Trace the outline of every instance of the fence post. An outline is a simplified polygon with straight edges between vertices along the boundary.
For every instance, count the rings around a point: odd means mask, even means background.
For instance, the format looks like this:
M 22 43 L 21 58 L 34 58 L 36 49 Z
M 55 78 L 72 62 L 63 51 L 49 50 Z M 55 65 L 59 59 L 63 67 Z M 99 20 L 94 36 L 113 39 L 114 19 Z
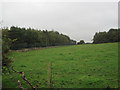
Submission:
M 48 88 L 52 88 L 52 63 L 50 61 L 48 64 Z

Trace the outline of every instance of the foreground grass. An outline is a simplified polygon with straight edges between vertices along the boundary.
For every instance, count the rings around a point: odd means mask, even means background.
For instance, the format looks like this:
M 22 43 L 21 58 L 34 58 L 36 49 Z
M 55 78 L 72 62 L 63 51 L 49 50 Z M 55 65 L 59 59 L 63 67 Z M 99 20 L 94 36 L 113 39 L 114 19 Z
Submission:
M 116 43 L 109 43 L 107 44 L 96 44 L 82 45 L 66 46 L 54 48 L 48 48 L 41 50 L 34 50 L 26 52 L 11 52 L 9 56 L 9 57 L 13 59 L 13 64 L 14 68 L 18 71 L 24 71 L 26 76 L 30 82 L 34 85 L 38 84 L 38 87 L 43 88 L 48 88 L 47 84 L 48 76 L 47 71 L 48 73 L 48 63 L 51 62 L 52 64 L 52 87 L 55 88 L 105 88 L 109 86 L 109 87 L 113 88 L 118 87 L 118 79 L 117 75 L 118 71 L 118 44 Z M 21 80 L 22 83 L 24 87 L 29 87 L 21 78 L 21 76 L 15 73 L 11 73 L 10 75 L 9 73 L 3 75 L 3 87 L 12 88 L 18 88 L 17 81 L 17 80 Z

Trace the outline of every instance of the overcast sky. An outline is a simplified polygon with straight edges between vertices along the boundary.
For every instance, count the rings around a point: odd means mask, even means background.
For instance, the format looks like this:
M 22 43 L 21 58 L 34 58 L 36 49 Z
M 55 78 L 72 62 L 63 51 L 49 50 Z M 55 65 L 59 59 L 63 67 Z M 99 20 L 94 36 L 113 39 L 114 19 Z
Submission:
M 8 27 L 12 26 L 12 25 L 16 26 L 25 27 L 30 27 L 39 29 L 43 30 L 44 29 L 52 30 L 53 28 L 54 30 L 67 35 L 72 39 L 76 40 L 77 41 L 81 40 L 85 40 L 85 42 L 91 42 L 92 39 L 95 33 L 96 32 L 103 31 L 107 31 L 111 28 L 115 28 L 118 27 L 118 3 L 116 2 L 3 2 L 2 5 L 2 14 L 3 26 Z

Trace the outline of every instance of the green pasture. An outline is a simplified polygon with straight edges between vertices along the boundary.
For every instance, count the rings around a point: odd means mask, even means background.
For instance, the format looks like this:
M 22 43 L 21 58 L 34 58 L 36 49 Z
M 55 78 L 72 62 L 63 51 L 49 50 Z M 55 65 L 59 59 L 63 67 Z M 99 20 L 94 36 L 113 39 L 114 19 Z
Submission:
M 51 67 L 52 73 L 52 80 L 51 87 L 54 88 L 106 88 L 108 87 L 113 88 L 117 88 L 118 86 L 118 76 L 117 78 L 118 70 L 118 44 L 116 43 L 108 43 L 106 44 L 90 44 L 80 45 L 62 46 L 49 48 L 34 50 L 29 51 L 25 52 L 17 52 L 13 51 L 9 53 L 9 59 L 10 57 L 13 61 L 12 65 L 16 71 L 23 71 L 28 80 L 35 86 L 36 85 L 40 88 L 47 88 L 48 86 L 49 73 L 48 68 L 50 68 L 48 64 L 52 63 Z M 21 75 L 18 74 L 11 71 L 11 73 L 4 73 L 2 78 L 3 82 L 3 87 L 6 88 L 18 88 L 17 80 L 21 81 L 23 87 L 30 87 L 23 79 L 22 81 Z

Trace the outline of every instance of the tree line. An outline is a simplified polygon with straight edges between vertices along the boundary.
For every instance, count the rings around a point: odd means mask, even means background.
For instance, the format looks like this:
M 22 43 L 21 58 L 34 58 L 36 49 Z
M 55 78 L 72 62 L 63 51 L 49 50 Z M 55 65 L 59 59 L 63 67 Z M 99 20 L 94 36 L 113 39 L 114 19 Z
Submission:
M 93 38 L 93 44 L 104 43 L 116 42 L 120 42 L 120 28 L 118 29 L 111 29 L 107 32 L 103 31 L 105 32 L 96 32 Z
M 16 50 L 19 49 L 25 48 L 40 47 L 54 46 L 63 45 L 72 45 L 76 44 L 76 41 L 73 40 L 69 38 L 69 36 L 62 34 L 58 33 L 60 32 L 55 31 L 51 30 L 53 31 L 43 30 L 43 31 L 30 28 L 26 29 L 27 28 L 22 28 L 13 26 L 11 27 L 9 28 L 11 29 L 5 28 L 7 29 L 2 29 L 3 33 L 3 38 L 6 38 L 4 37 L 8 38 L 13 41 L 11 44 L 10 49 Z

